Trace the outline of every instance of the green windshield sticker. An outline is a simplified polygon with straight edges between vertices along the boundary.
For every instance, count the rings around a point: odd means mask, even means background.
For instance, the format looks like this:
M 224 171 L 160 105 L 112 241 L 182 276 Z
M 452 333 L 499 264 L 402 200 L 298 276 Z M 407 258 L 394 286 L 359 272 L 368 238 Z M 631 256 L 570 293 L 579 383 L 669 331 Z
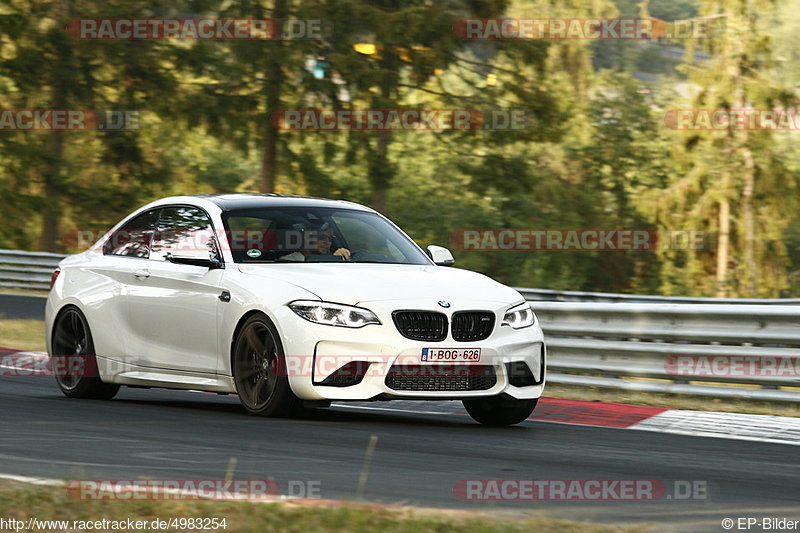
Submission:
M 256 258 L 260 257 L 262 252 L 260 250 L 256 249 L 251 249 L 247 251 L 247 255 L 252 258 Z

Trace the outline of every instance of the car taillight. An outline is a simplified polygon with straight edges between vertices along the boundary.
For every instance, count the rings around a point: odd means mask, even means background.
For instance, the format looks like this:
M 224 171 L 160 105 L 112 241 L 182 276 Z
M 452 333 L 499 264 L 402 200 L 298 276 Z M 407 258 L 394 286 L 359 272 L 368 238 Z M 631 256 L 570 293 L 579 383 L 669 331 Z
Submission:
M 50 283 L 50 290 L 53 287 L 58 277 L 61 272 L 60 268 L 56 268 L 52 273 Z

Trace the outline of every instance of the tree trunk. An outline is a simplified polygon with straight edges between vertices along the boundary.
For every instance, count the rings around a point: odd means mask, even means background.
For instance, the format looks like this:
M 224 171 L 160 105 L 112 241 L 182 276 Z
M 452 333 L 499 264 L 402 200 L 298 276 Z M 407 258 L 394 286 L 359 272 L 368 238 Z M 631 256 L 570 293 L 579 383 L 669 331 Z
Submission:
M 278 153 L 279 131 L 276 125 L 271 121 L 271 115 L 280 109 L 282 88 L 284 80 L 282 68 L 283 58 L 283 44 L 280 35 L 275 41 L 267 43 L 269 54 L 265 74 L 264 91 L 266 107 L 262 157 L 261 182 L 261 192 L 268 193 L 276 192 L 276 176 Z M 282 20 L 287 17 L 287 0 L 275 0 L 272 17 L 278 21 L 277 28 L 278 33 L 282 33 L 283 27 Z
M 38 249 L 42 251 L 54 252 L 58 251 L 60 220 L 60 201 L 58 183 L 60 179 L 60 172 L 63 153 L 63 133 L 58 131 L 52 132 L 51 155 L 52 161 L 44 178 L 44 186 L 45 204 L 42 214 L 42 226 L 38 245 Z M 55 107 L 55 109 L 62 109 L 65 107 Z
M 742 150 L 745 165 L 744 176 L 744 185 L 742 195 L 742 200 L 743 220 L 745 232 L 744 255 L 744 261 L 746 268 L 746 278 L 745 282 L 749 296 L 754 298 L 758 296 L 758 272 L 755 249 L 756 247 L 756 236 L 755 219 L 753 205 L 753 197 L 755 185 L 755 166 L 752 153 L 745 145 Z
M 370 170 L 370 181 L 372 185 L 372 190 L 370 203 L 372 208 L 380 212 L 385 210 L 389 185 L 390 185 L 390 172 L 388 156 L 388 149 L 390 142 L 390 131 L 380 131 L 378 135 L 375 161 L 373 166 Z
M 369 169 L 369 178 L 372 188 L 370 204 L 372 208 L 378 211 L 384 211 L 386 206 L 388 191 L 390 187 L 393 173 L 388 156 L 388 151 L 391 140 L 391 131 L 383 130 L 378 133 L 375 156 Z M 381 101 L 373 108 L 382 109 L 388 109 L 394 104 L 391 100 L 393 81 L 391 75 L 386 75 L 381 84 Z M 373 103 L 377 102 L 373 98 Z
M 64 143 L 63 132 L 55 131 L 50 133 L 51 138 L 50 149 L 50 160 L 47 171 L 43 177 L 45 203 L 42 213 L 42 226 L 38 246 L 38 250 L 53 252 L 58 251 L 61 212 L 60 207 L 60 185 Z M 61 69 L 52 67 L 51 92 L 50 104 L 53 109 L 67 109 L 66 86 L 67 82 L 61 77 Z M 57 28 L 64 28 L 68 15 L 68 3 L 64 0 L 57 0 L 53 6 L 53 16 Z M 64 50 L 58 50 L 58 54 Z
M 718 218 L 719 232 L 717 247 L 716 285 L 717 285 L 716 297 L 722 298 L 727 297 L 728 291 L 727 281 L 728 273 L 728 262 L 730 231 L 730 206 L 727 197 L 720 201 Z M 724 181 L 726 186 L 728 181 L 727 176 Z

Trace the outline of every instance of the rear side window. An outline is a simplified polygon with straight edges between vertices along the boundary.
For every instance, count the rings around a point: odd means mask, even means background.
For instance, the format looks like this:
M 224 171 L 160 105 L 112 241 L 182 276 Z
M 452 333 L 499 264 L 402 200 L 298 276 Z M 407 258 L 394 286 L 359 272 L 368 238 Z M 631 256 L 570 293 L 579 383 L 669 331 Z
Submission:
M 201 209 L 189 206 L 171 206 L 162 209 L 152 243 L 150 259 L 155 260 L 165 261 L 168 255 L 181 251 L 197 251 L 208 252 L 210 258 L 216 253 L 216 249 L 212 224 L 207 214 Z
M 160 209 L 153 209 L 131 219 L 113 233 L 103 246 L 103 254 L 108 255 L 124 256 L 142 258 L 147 258 L 149 253 L 151 241 Z

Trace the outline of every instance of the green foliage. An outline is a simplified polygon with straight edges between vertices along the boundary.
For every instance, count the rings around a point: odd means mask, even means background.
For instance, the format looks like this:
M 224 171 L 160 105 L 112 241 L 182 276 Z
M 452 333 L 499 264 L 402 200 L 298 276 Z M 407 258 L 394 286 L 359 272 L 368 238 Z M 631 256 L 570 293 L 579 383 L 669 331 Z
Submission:
M 6 0 L 0 9 L 0 108 L 133 109 L 141 112 L 141 129 L 126 132 L 0 133 L 0 197 L 11 224 L 0 225 L 0 247 L 65 250 L 64 234 L 75 229 L 105 229 L 140 204 L 165 195 L 263 190 L 268 182 L 275 191 L 346 199 L 370 204 L 389 215 L 421 244 L 449 244 L 457 231 L 468 229 L 598 229 L 701 230 L 710 233 L 707 249 L 624 252 L 570 251 L 454 251 L 459 264 L 518 286 L 651 293 L 756 296 L 795 295 L 800 287 L 800 234 L 797 230 L 799 160 L 793 133 L 676 132 L 664 127 L 664 111 L 681 107 L 794 107 L 800 62 L 796 50 L 798 0 L 773 3 L 760 0 L 569 0 L 472 0 L 465 2 L 389 0 L 249 0 L 244 2 L 135 0 L 85 1 Z M 704 41 L 660 42 L 616 41 L 461 41 L 452 34 L 453 21 L 469 17 L 655 17 L 667 21 L 725 14 L 728 31 Z M 79 41 L 64 32 L 64 20 L 81 17 L 273 17 L 282 12 L 289 18 L 325 20 L 323 39 L 279 41 Z M 529 120 L 525 129 L 430 132 L 279 132 L 269 120 L 275 111 L 302 108 L 392 109 L 399 108 L 518 110 Z M 726 274 L 718 281 L 720 204 L 729 202 L 731 230 Z M 744 195 L 748 165 L 753 167 L 754 193 Z M 374 43 L 376 54 L 359 54 L 353 44 Z M 315 76 L 307 67 L 318 60 L 326 65 L 322 76 Z M 275 154 L 273 171 L 265 171 L 272 150 Z
M 706 231 L 711 237 L 708 249 L 677 252 L 666 250 L 661 254 L 665 272 L 661 290 L 686 294 L 750 297 L 775 297 L 789 294 L 789 262 L 785 239 L 793 220 L 785 214 L 798 212 L 798 173 L 789 166 L 776 134 L 767 130 L 730 129 L 711 131 L 679 131 L 672 135 L 674 161 L 670 179 L 665 186 L 643 190 L 640 207 L 661 226 Z M 797 98 L 793 91 L 775 77 L 771 37 L 760 30 L 759 17 L 768 18 L 773 2 L 754 0 L 729 0 L 721 2 L 708 0 L 701 7 L 705 16 L 724 16 L 726 29 L 699 43 L 708 58 L 701 61 L 699 51 L 690 48 L 687 63 L 682 67 L 690 82 L 688 97 L 675 98 L 672 105 L 676 108 L 716 109 L 764 109 L 797 107 Z

